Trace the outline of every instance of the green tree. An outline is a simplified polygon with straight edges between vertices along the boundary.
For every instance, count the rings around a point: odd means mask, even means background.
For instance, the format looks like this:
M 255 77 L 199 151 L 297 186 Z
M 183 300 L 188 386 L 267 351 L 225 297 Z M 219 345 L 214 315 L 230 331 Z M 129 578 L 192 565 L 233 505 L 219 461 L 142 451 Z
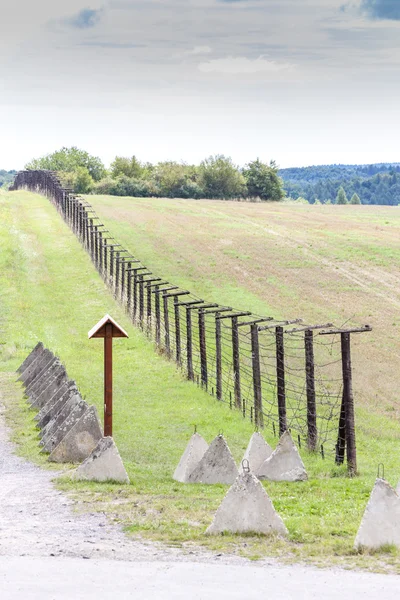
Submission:
M 95 182 L 106 176 L 106 170 L 100 158 L 92 156 L 87 152 L 76 147 L 68 148 L 64 147 L 59 150 L 40 158 L 34 159 L 24 167 L 27 169 L 44 169 L 67 173 L 76 172 L 79 167 L 85 167 L 89 174 Z
M 361 204 L 361 200 L 357 193 L 354 193 L 351 198 L 350 200 L 350 204 L 354 205 L 358 205 Z
M 76 193 L 85 194 L 90 193 L 93 187 L 94 181 L 86 167 L 81 167 L 81 166 L 76 169 L 75 174 L 75 179 L 74 190 Z
M 262 162 L 257 158 L 257 160 L 250 162 L 243 171 L 243 174 L 246 181 L 248 193 L 249 196 L 254 198 L 258 197 L 262 200 L 268 201 L 278 201 L 285 197 L 282 180 L 278 177 L 278 167 L 272 160 L 269 165 Z
M 110 167 L 111 173 L 112 178 L 116 178 L 122 175 L 132 178 L 141 178 L 143 174 L 143 168 L 141 164 L 134 155 L 131 158 L 116 156 Z
M 349 203 L 348 202 L 348 201 L 345 190 L 344 190 L 343 186 L 340 186 L 340 187 L 337 194 L 336 200 L 336 204 L 344 205 Z
M 225 199 L 229 198 L 242 197 L 246 196 L 247 192 L 246 183 L 244 177 L 240 172 L 238 168 L 233 164 L 232 159 L 223 155 L 215 155 L 203 160 L 199 168 L 199 182 L 200 186 L 204 191 L 206 197 L 213 198 L 221 198 Z

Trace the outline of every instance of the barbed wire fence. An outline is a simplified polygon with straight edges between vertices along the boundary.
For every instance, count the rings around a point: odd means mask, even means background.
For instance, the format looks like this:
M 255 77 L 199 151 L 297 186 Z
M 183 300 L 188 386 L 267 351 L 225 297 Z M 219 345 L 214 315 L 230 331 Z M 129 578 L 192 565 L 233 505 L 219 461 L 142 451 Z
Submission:
M 338 465 L 344 463 L 346 452 L 348 470 L 353 475 L 357 469 L 354 409 L 350 347 L 350 334 L 372 331 L 368 325 L 350 329 L 336 328 L 332 323 L 307 325 L 300 319 L 282 321 L 206 301 L 154 274 L 136 257 L 119 243 L 104 225 L 89 202 L 63 187 L 55 171 L 30 170 L 17 173 L 12 190 L 25 189 L 47 196 L 82 244 L 100 275 L 124 308 L 131 321 L 155 342 L 160 352 L 175 361 L 185 376 L 233 410 L 237 410 L 252 421 L 256 429 L 269 430 L 276 438 L 289 429 L 300 446 L 304 445 L 312 452 L 320 452 L 323 457 L 332 456 Z

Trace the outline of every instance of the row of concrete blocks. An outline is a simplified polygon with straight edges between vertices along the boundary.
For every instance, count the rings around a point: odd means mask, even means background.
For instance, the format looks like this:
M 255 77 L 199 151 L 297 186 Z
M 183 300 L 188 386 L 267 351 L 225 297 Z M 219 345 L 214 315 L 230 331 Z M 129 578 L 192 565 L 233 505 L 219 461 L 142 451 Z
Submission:
M 73 474 L 73 478 L 80 479 L 102 481 L 110 480 L 122 482 L 130 482 L 117 449 L 111 437 L 103 437 L 96 408 L 87 404 L 82 398 L 74 381 L 69 379 L 65 368 L 56 356 L 39 342 L 18 369 L 19 377 L 25 388 L 25 394 L 31 407 L 38 410 L 35 420 L 39 429 L 41 452 L 49 454 L 49 461 L 59 463 L 82 463 Z
M 173 475 L 174 479 L 183 483 L 226 484 L 233 484 L 241 471 L 249 471 L 259 479 L 274 481 L 305 481 L 308 477 L 303 462 L 289 432 L 287 430 L 281 437 L 274 452 L 264 439 L 261 433 L 257 432 L 252 435 L 239 469 L 234 460 L 226 441 L 222 435 L 218 435 L 209 446 L 202 436 L 196 432 L 191 438 Z

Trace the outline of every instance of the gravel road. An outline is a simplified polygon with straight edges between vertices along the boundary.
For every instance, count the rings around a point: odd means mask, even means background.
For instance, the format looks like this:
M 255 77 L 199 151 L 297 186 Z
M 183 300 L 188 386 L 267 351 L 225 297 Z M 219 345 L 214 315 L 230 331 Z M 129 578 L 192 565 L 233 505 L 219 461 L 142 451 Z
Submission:
M 207 552 L 185 553 L 181 550 L 129 540 L 118 526 L 108 524 L 105 516 L 99 513 L 79 515 L 72 510 L 72 502 L 54 487 L 52 480 L 56 474 L 39 468 L 15 455 L 4 423 L 3 410 L 0 400 L 0 600 L 58 600 L 147 598 L 156 599 L 207 599 L 217 595 L 218 600 L 255 599 L 267 596 L 276 600 L 283 598 L 300 600 L 317 598 L 349 600 L 355 598 L 384 600 L 397 597 L 400 586 L 400 577 L 334 570 L 321 570 L 296 566 L 280 566 L 274 559 L 255 564 L 238 557 L 220 556 Z

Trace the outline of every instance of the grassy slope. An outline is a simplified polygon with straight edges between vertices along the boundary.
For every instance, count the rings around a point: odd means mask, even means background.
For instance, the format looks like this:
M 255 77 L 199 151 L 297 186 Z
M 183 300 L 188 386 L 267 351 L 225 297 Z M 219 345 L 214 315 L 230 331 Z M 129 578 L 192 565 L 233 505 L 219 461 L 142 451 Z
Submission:
M 392 550 L 383 557 L 352 556 L 352 544 L 376 471 L 376 466 L 383 456 L 389 481 L 396 483 L 400 445 L 400 425 L 380 415 L 360 414 L 362 422 L 380 433 L 379 439 L 371 441 L 360 427 L 358 437 L 362 477 L 350 481 L 321 459 L 304 455 L 311 481 L 295 485 L 267 483 L 266 488 L 289 529 L 290 538 L 288 542 L 226 536 L 209 540 L 203 534 L 226 490 L 225 486 L 186 486 L 172 481 L 171 475 L 195 423 L 208 442 L 222 428 L 237 461 L 241 457 L 251 433 L 250 424 L 184 380 L 172 365 L 156 354 L 152 344 L 141 334 L 134 330 L 103 284 L 76 240 L 47 200 L 39 196 L 22 192 L 0 193 L 0 316 L 0 387 L 8 405 L 8 415 L 24 454 L 39 461 L 32 425 L 32 414 L 21 399 L 21 391 L 14 385 L 11 374 L 39 338 L 62 358 L 71 377 L 75 378 L 83 394 L 101 410 L 102 402 L 102 342 L 87 340 L 87 331 L 104 313 L 109 312 L 129 331 L 130 339 L 115 341 L 115 437 L 133 484 L 125 489 L 110 485 L 72 484 L 65 480 L 61 485 L 77 495 L 88 509 L 106 510 L 122 521 L 130 531 L 151 538 L 179 544 L 190 541 L 220 549 L 237 551 L 254 557 L 271 554 L 321 561 L 335 561 L 377 567 L 391 564 L 396 571 L 400 565 L 397 553 Z M 250 306 L 253 292 L 242 287 L 236 298 L 234 286 L 222 280 L 221 300 L 239 306 Z M 133 248 L 146 259 L 156 255 L 149 236 L 140 229 Z M 106 221 L 118 237 L 132 236 L 126 225 L 113 222 L 107 217 Z M 202 284 L 195 267 L 188 283 L 209 286 L 210 293 L 218 290 L 217 280 Z M 164 272 L 165 254 L 154 266 Z M 254 295 L 254 303 L 259 302 L 264 302 Z

